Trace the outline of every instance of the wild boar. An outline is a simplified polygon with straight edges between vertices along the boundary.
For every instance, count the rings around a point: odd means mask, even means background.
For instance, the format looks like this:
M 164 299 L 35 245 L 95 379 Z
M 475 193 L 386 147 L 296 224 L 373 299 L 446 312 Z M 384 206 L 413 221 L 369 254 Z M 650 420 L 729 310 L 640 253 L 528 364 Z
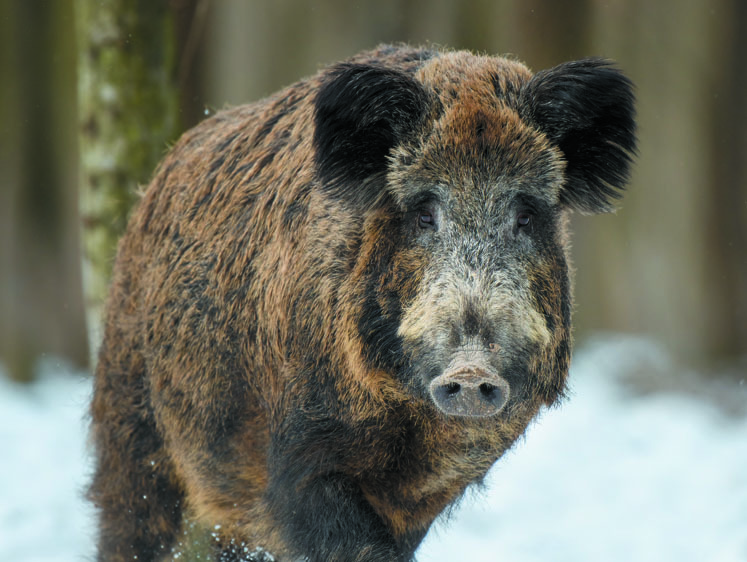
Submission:
M 164 159 L 138 205 L 118 249 L 91 409 L 98 465 L 90 494 L 100 513 L 99 560 L 158 560 L 171 550 L 184 515 L 220 530 L 218 560 L 259 560 L 271 553 L 276 561 L 409 561 L 435 518 L 481 478 L 523 432 L 542 405 L 554 404 L 564 392 L 571 351 L 572 280 L 569 264 L 568 216 L 574 211 L 607 212 L 627 181 L 636 144 L 632 84 L 609 60 L 583 59 L 533 74 L 517 61 L 462 52 L 383 46 L 332 66 L 260 102 L 219 112 L 184 134 Z

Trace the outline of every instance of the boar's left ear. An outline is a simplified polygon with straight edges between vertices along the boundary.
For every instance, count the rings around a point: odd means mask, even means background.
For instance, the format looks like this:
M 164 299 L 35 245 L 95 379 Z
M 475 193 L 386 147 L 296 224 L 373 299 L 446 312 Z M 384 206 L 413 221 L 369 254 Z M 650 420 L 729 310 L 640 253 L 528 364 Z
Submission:
M 336 196 L 362 201 L 374 201 L 379 193 L 366 193 L 366 188 L 361 185 L 367 178 L 385 171 L 390 150 L 422 121 L 427 109 L 429 97 L 422 85 L 402 72 L 374 65 L 343 63 L 331 69 L 315 100 L 315 123 L 314 142 L 317 170 L 326 190 Z
M 524 86 L 521 93 L 521 115 L 546 134 L 550 141 L 556 143 L 567 160 L 566 176 L 567 184 L 561 195 L 561 201 L 578 210 L 592 213 L 609 211 L 612 207 L 612 200 L 619 197 L 629 177 L 632 158 L 636 150 L 634 97 L 632 83 L 607 60 L 592 58 L 562 64 L 551 69 L 538 72 Z

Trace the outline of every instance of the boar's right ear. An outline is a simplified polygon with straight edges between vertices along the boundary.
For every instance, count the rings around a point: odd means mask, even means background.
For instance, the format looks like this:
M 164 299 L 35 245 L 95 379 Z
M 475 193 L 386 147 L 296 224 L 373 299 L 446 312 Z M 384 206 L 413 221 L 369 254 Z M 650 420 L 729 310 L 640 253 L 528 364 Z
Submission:
M 367 193 L 361 184 L 365 179 L 385 171 L 390 150 L 422 121 L 428 106 L 428 95 L 421 84 L 400 71 L 372 65 L 344 63 L 331 68 L 316 98 L 314 142 L 317 170 L 325 189 L 333 195 L 361 202 L 373 202 L 379 193 Z
M 562 151 L 567 161 L 566 174 L 567 184 L 561 195 L 561 201 L 583 212 L 602 212 L 611 210 L 613 199 L 619 197 L 628 179 L 633 156 L 636 149 L 634 98 L 631 82 L 606 59 L 591 58 L 562 64 L 551 69 L 538 72 L 524 86 L 521 93 L 521 115 L 546 134 Z

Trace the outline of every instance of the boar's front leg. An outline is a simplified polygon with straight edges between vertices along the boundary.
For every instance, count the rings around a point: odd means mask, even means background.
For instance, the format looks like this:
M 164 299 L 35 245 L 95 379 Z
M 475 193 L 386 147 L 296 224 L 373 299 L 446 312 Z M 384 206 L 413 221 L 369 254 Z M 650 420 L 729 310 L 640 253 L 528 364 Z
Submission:
M 329 474 L 304 481 L 292 478 L 274 479 L 267 494 L 277 520 L 285 527 L 287 541 L 303 559 L 313 562 L 405 562 L 410 559 L 409 553 L 402 552 L 381 519 L 366 500 L 357 485 L 343 474 Z

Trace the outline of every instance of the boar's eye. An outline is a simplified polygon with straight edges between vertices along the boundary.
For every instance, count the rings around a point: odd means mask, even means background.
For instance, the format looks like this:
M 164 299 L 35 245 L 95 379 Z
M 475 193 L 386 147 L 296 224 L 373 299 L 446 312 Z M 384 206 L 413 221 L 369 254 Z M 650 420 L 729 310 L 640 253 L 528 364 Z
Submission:
M 516 224 L 517 228 L 524 228 L 530 226 L 532 221 L 532 214 L 528 211 L 521 211 L 516 216 Z
M 436 228 L 436 222 L 434 214 L 431 210 L 425 209 L 421 209 L 418 213 L 418 226 L 421 228 Z

